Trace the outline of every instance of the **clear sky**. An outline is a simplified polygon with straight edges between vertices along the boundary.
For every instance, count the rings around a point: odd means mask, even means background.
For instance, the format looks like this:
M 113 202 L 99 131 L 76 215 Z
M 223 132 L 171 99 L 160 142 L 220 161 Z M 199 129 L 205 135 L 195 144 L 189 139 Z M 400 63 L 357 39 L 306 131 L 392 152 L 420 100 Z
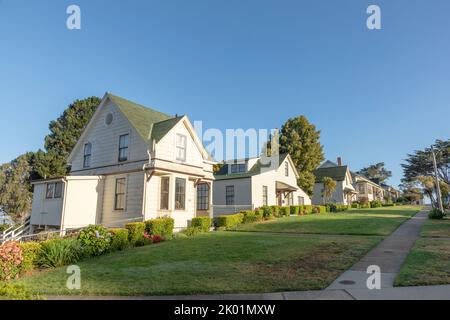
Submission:
M 408 152 L 427 146 L 437 138 L 450 139 L 450 0 L 398 0 L 394 1 L 366 0 L 283 0 L 158 0 L 126 1 L 0 0 L 0 81 L 1 139 L 0 162 L 9 161 L 23 152 L 42 148 L 49 121 L 58 117 L 67 105 L 75 99 L 94 95 L 101 96 L 108 91 L 171 114 L 187 114 L 191 120 L 202 120 L 204 128 L 278 128 L 290 117 L 303 114 L 322 131 L 321 139 L 327 158 L 334 160 L 339 155 L 354 170 L 383 160 L 394 173 L 392 184 L 399 183 L 402 172 L 400 164 Z M 366 26 L 366 8 L 371 4 L 380 5 L 382 14 L 382 30 L 369 31 Z M 82 30 L 67 30 L 66 25 L 66 8 L 73 3 L 81 6 Z

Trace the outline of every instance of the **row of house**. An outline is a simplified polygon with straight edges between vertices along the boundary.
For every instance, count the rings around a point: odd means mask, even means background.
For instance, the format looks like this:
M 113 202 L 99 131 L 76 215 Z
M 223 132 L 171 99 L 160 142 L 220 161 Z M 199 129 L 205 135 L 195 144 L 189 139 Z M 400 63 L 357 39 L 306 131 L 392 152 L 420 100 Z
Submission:
M 236 212 L 266 205 L 297 205 L 321 203 L 320 178 L 328 175 L 339 183 L 332 202 L 347 204 L 360 196 L 359 191 L 370 198 L 382 197 L 377 184 L 351 173 L 346 166 L 328 161 L 316 170 L 317 181 L 312 200 L 297 184 L 298 173 L 289 154 L 277 155 L 268 165 L 266 159 L 257 158 L 245 159 L 226 164 L 215 175 L 212 168 L 216 163 L 207 152 L 187 116 L 172 116 L 143 106 L 107 92 L 67 159 L 72 171 L 68 176 L 33 182 L 34 188 L 31 222 L 34 232 L 51 229 L 73 229 L 92 224 L 100 224 L 110 227 L 118 227 L 134 221 L 142 221 L 163 216 L 174 217 L 176 229 L 186 228 L 194 216 L 211 216 Z

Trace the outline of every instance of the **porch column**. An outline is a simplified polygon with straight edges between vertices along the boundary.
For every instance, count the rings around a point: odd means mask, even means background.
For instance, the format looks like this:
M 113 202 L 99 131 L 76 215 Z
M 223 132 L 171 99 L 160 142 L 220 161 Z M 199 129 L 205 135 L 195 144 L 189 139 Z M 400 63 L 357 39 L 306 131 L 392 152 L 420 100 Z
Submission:
M 213 182 L 209 182 L 211 183 L 208 183 L 209 187 L 209 216 L 212 220 L 214 216 L 213 199 Z

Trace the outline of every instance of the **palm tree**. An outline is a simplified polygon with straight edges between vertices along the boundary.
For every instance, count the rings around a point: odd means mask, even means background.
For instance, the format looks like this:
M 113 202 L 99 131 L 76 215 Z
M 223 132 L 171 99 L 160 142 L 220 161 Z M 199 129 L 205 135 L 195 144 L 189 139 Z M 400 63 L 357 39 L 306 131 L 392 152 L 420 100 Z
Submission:
M 329 177 L 324 177 L 323 180 L 323 188 L 322 195 L 324 202 L 324 204 L 328 202 L 334 192 L 335 192 L 336 188 L 336 181 Z

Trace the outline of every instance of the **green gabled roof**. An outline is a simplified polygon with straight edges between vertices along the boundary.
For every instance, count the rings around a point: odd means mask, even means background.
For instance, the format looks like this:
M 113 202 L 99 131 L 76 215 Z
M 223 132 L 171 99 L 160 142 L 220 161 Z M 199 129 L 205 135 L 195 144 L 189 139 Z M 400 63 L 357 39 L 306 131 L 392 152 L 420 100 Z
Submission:
M 259 159 L 247 172 L 241 173 L 228 174 L 228 168 L 229 164 L 225 164 L 218 172 L 218 173 L 214 175 L 216 180 L 237 179 L 250 177 L 261 173 L 261 169 L 265 167 L 269 167 L 270 165 L 262 165 Z M 279 157 L 279 165 L 284 161 L 288 154 L 286 153 L 284 154 L 280 154 Z M 248 161 L 248 159 L 245 160 Z
M 112 94 L 108 93 L 108 97 L 112 100 L 133 126 L 139 134 L 148 144 L 153 140 L 157 142 L 172 128 L 180 121 L 182 117 L 173 117 L 169 115 L 146 107 Z
M 313 171 L 313 173 L 315 177 L 315 182 L 318 183 L 322 182 L 325 177 L 329 177 L 336 181 L 341 181 L 345 180 L 346 175 L 348 168 L 347 166 L 335 166 L 337 167 L 333 167 L 319 168 Z

